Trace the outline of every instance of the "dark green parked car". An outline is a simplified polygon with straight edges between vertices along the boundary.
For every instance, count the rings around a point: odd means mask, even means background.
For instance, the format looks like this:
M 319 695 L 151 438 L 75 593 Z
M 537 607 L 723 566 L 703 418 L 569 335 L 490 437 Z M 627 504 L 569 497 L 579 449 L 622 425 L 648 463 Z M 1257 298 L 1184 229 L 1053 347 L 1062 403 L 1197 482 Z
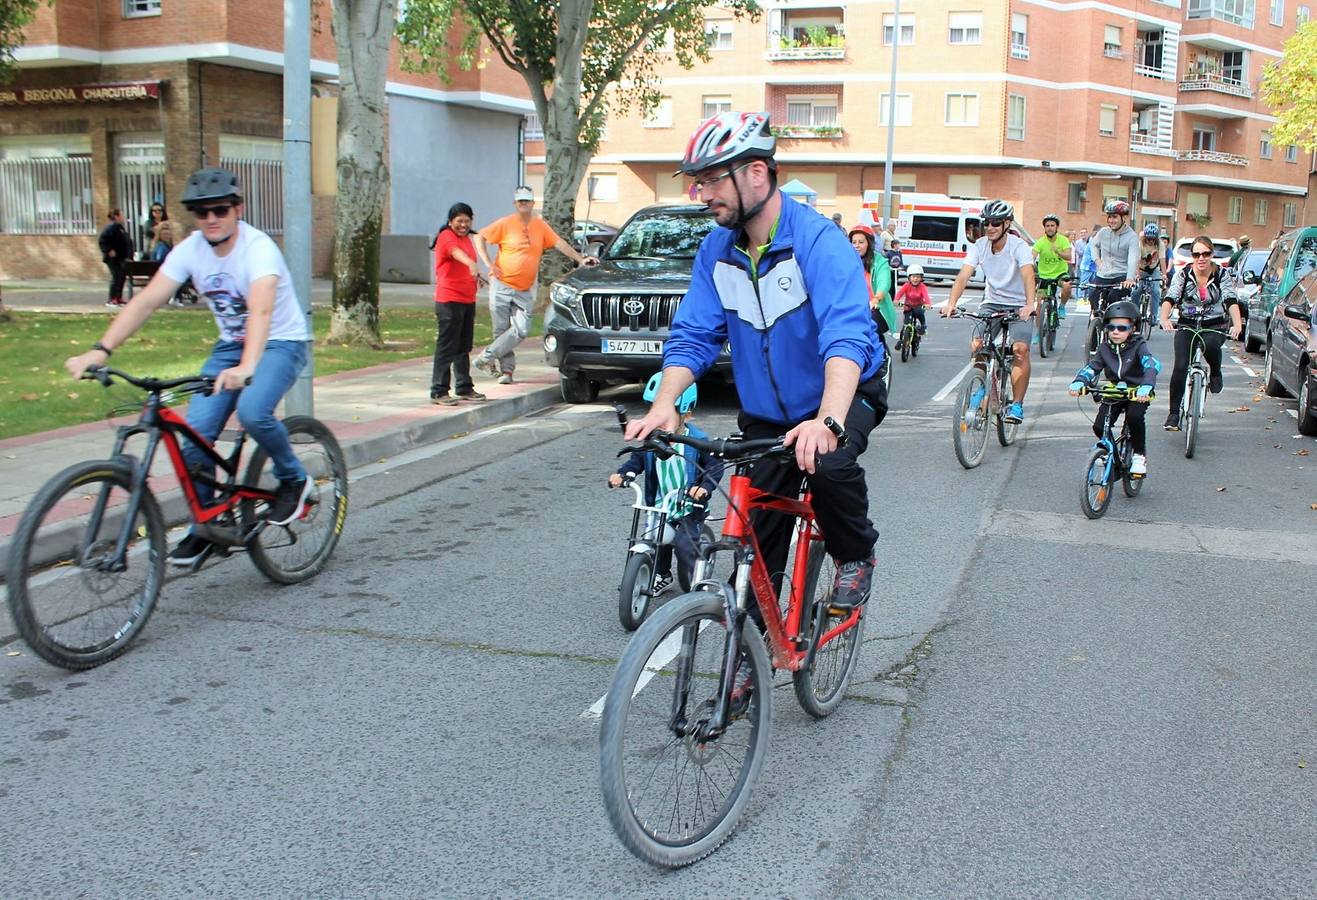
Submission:
M 1253 353 L 1264 349 L 1279 300 L 1287 296 L 1297 283 L 1307 274 L 1317 268 L 1317 226 L 1307 226 L 1282 234 L 1272 249 L 1259 277 L 1245 273 L 1243 279 L 1247 284 L 1260 280 L 1261 288 L 1254 302 L 1250 303 L 1244 348 Z

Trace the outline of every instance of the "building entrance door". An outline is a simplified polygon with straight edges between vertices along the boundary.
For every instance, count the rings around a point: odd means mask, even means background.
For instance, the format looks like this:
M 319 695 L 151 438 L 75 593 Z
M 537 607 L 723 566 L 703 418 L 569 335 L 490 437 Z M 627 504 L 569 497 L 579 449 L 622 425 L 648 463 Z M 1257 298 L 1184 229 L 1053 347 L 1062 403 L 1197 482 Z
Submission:
M 123 210 L 126 227 L 133 241 L 135 254 L 145 252 L 149 244 L 146 230 L 150 220 L 150 208 L 153 203 L 165 203 L 165 148 L 162 138 L 155 134 L 121 134 L 115 136 L 115 181 L 117 204 Z

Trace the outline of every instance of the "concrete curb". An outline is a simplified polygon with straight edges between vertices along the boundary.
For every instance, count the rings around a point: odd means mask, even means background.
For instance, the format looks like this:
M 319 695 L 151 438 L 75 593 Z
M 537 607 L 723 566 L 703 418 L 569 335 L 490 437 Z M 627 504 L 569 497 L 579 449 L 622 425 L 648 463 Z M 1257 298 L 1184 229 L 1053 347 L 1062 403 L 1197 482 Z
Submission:
M 414 449 L 447 440 L 510 421 L 562 402 L 559 386 L 546 385 L 521 395 L 493 400 L 469 407 L 460 414 L 438 417 L 384 431 L 378 434 L 344 443 L 342 448 L 350 471 Z M 156 496 L 166 523 L 171 527 L 187 522 L 188 512 L 181 490 L 173 489 Z M 79 521 L 71 519 L 57 527 L 42 531 L 51 544 L 79 526 Z M 10 537 L 0 537 L 0 560 L 8 560 Z M 6 627 L 0 634 L 0 643 L 12 638 Z M 5 580 L 5 571 L 0 567 L 0 584 Z M 37 551 L 39 555 L 45 542 L 39 541 Z

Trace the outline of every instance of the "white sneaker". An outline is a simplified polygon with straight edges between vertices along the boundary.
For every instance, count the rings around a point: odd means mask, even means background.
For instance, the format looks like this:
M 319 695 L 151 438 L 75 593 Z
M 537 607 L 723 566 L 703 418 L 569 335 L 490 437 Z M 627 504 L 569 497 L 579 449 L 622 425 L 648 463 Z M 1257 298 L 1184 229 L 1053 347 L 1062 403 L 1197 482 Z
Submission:
M 1136 453 L 1132 455 L 1130 470 L 1131 475 L 1144 476 L 1147 472 L 1147 461 L 1144 455 Z

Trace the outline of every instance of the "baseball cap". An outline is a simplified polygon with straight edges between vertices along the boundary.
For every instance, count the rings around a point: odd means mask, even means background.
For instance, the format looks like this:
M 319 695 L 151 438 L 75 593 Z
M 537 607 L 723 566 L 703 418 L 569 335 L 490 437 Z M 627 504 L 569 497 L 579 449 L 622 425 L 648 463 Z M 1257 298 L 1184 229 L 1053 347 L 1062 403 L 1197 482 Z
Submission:
M 513 201 L 534 201 L 534 196 L 533 190 L 527 186 L 519 186 L 514 190 Z

